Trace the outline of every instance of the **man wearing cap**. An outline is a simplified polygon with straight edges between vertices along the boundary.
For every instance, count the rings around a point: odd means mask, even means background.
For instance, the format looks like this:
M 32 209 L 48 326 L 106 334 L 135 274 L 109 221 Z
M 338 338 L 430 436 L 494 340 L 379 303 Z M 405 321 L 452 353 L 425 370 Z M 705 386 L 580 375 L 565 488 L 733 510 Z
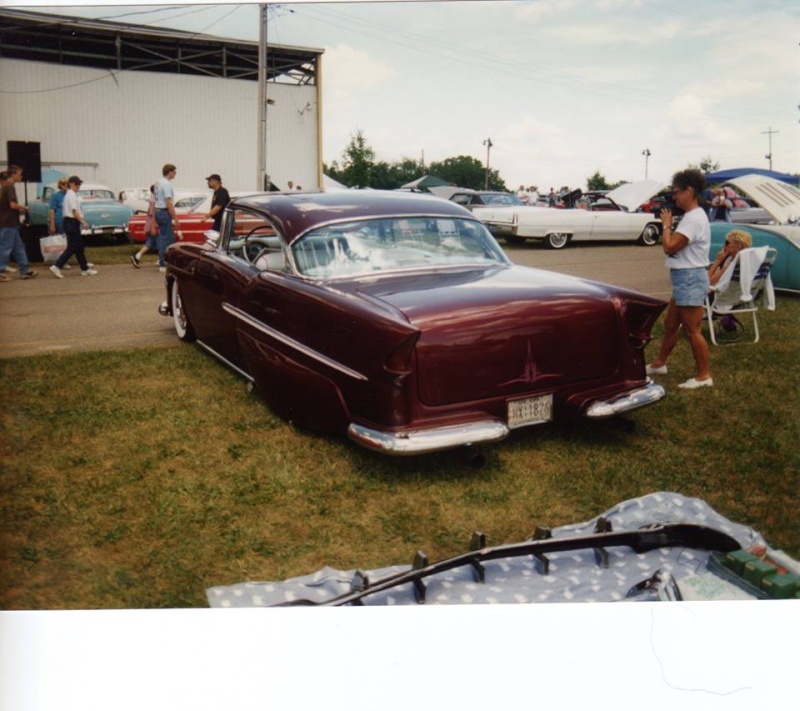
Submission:
M 174 193 L 171 182 L 176 177 L 177 169 L 175 165 L 167 163 L 162 168 L 162 177 L 156 185 L 155 196 L 155 216 L 159 229 L 158 241 L 159 251 L 159 268 L 162 273 L 166 271 L 165 258 L 166 248 L 175 241 L 175 228 L 177 228 L 178 240 L 182 237 L 176 212 L 174 206 Z
M 78 192 L 83 181 L 78 176 L 74 175 L 68 178 L 68 190 L 64 198 L 62 211 L 63 215 L 64 231 L 67 238 L 67 247 L 55 263 L 49 268 L 56 278 L 63 278 L 62 269 L 74 253 L 80 266 L 82 276 L 90 276 L 97 275 L 97 271 L 91 268 L 87 261 L 84 251 L 85 247 L 80 227 L 90 228 L 81 211 L 81 201 Z
M 212 174 L 206 178 L 209 187 L 214 191 L 209 212 L 205 215 L 205 219 L 214 219 L 213 230 L 220 232 L 222 215 L 225 208 L 230 201 L 230 196 L 227 190 L 221 185 L 221 178 L 219 174 Z
M 23 174 L 22 170 L 19 166 L 10 165 L 5 173 L 5 179 L 0 188 L 0 281 L 10 281 L 5 272 L 13 270 L 7 264 L 12 253 L 19 267 L 21 279 L 35 278 L 38 274 L 30 269 L 25 248 L 21 238 L 19 229 L 20 215 L 27 212 L 28 208 L 17 201 L 17 195 L 15 185 L 22 180 Z

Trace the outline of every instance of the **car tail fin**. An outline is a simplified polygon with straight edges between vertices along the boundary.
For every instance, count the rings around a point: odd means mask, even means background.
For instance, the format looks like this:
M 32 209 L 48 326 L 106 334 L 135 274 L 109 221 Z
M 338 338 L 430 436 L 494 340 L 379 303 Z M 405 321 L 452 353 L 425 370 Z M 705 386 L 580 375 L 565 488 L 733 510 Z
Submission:
M 387 372 L 397 375 L 407 375 L 410 371 L 410 361 L 415 347 L 420 335 L 418 331 L 403 338 L 393 349 L 387 356 L 384 363 L 384 367 Z
M 635 348 L 644 348 L 652 338 L 651 332 L 654 325 L 666 304 L 653 301 L 634 301 L 627 302 L 625 309 L 625 315 L 628 331 L 628 338 Z

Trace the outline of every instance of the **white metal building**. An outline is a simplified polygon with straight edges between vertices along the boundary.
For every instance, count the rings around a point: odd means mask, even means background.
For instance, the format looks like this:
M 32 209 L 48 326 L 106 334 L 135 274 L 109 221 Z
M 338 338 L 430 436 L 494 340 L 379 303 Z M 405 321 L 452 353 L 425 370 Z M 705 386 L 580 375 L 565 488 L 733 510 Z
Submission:
M 104 183 L 117 192 L 125 188 L 149 185 L 161 176 L 161 165 L 173 162 L 178 168 L 175 189 L 205 188 L 205 176 L 218 172 L 229 190 L 261 190 L 258 184 L 258 43 L 117 23 L 80 19 L 0 8 L 0 167 L 5 167 L 6 141 L 40 142 L 43 183 L 55 173 L 78 174 L 86 182 Z M 289 180 L 305 189 L 319 189 L 322 185 L 320 49 L 269 45 L 267 53 L 266 172 L 272 185 L 284 191 Z

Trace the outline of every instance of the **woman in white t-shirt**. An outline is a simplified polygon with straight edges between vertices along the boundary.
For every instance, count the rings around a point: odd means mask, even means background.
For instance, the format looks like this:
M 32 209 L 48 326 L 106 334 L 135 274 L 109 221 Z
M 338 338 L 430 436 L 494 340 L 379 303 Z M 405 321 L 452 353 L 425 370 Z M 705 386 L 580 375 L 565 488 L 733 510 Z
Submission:
M 667 359 L 678 342 L 682 328 L 689 341 L 696 364 L 696 375 L 678 386 L 684 389 L 693 389 L 712 386 L 713 382 L 710 373 L 708 345 L 701 330 L 705 298 L 709 288 L 708 272 L 710 245 L 710 226 L 706 212 L 699 205 L 699 200 L 705 185 L 704 175 L 698 169 L 689 169 L 676 173 L 673 177 L 673 196 L 676 206 L 685 211 L 677 231 L 673 230 L 673 216 L 670 209 L 661 210 L 663 250 L 667 254 L 666 265 L 670 270 L 673 291 L 664 322 L 665 332 L 657 358 L 645 368 L 648 375 L 667 374 Z

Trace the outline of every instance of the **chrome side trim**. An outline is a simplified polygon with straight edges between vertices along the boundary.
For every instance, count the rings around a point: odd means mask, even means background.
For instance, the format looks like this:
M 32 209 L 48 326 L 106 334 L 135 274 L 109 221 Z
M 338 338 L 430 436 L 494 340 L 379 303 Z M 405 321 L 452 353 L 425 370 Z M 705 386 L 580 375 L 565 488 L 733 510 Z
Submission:
M 384 432 L 353 423 L 348 428 L 348 436 L 357 443 L 369 449 L 377 450 L 385 454 L 401 456 L 435 452 L 457 447 L 499 441 L 507 437 L 510 430 L 504 423 L 496 420 L 488 420 L 478 422 L 400 433 Z
M 660 385 L 650 382 L 645 386 L 608 401 L 596 401 L 591 404 L 584 413 L 586 417 L 597 419 L 607 418 L 657 402 L 665 397 L 665 389 Z
M 197 344 L 226 365 L 250 383 L 255 383 L 254 378 L 234 364 L 211 347 L 198 339 Z
M 221 308 L 231 315 L 259 331 L 302 353 L 307 356 L 354 379 L 361 381 L 368 381 L 368 377 L 312 349 L 271 327 L 255 319 L 240 309 L 228 303 L 223 303 Z

